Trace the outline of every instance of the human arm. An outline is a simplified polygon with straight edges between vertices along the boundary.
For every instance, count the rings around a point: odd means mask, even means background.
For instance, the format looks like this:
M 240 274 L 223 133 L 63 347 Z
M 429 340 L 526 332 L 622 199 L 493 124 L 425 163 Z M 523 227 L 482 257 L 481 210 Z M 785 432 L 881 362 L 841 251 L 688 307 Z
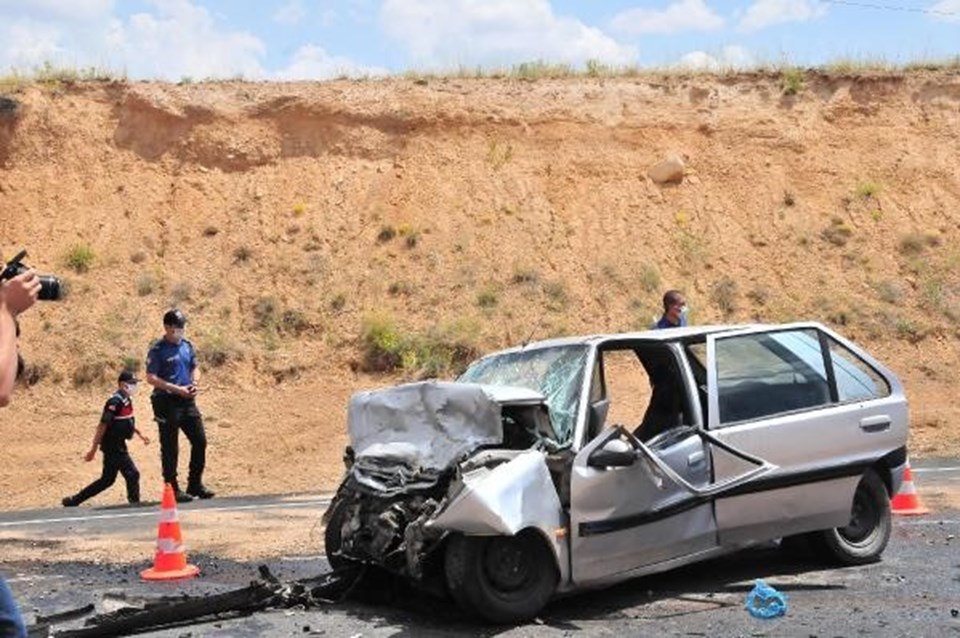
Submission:
M 40 287 L 39 279 L 34 271 L 30 270 L 11 279 L 0 282 L 0 408 L 9 404 L 16 376 L 17 360 L 16 317 L 35 303 Z
M 139 429 L 139 428 L 134 427 L 134 433 L 142 440 L 145 445 L 150 443 L 150 439 L 144 435 L 142 433 Z
M 159 390 L 177 395 L 186 398 L 191 396 L 191 393 L 189 389 L 190 386 L 180 386 L 167 381 L 152 373 L 147 372 L 146 376 L 146 380 L 148 384 Z
M 92 461 L 96 454 L 97 449 L 99 446 L 106 431 L 107 426 L 107 422 L 100 422 L 95 433 L 93 441 L 90 449 L 84 457 L 85 461 L 89 462 Z

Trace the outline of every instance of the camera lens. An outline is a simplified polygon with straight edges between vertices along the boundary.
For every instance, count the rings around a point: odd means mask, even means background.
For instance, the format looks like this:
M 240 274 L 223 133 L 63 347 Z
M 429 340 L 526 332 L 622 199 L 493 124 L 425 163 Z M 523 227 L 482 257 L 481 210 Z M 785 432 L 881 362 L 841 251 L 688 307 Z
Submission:
M 62 283 L 60 279 L 54 276 L 45 275 L 39 277 L 41 285 L 40 291 L 38 295 L 38 300 L 61 300 L 63 292 Z

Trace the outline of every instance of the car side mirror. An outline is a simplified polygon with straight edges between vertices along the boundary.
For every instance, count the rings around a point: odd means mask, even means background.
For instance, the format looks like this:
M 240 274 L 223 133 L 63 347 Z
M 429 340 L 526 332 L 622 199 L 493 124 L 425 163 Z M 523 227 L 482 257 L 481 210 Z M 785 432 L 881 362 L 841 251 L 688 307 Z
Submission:
M 586 464 L 590 467 L 598 468 L 619 467 L 628 467 L 634 464 L 636 460 L 636 450 L 626 442 L 620 439 L 615 438 L 608 441 L 600 448 L 591 453 Z

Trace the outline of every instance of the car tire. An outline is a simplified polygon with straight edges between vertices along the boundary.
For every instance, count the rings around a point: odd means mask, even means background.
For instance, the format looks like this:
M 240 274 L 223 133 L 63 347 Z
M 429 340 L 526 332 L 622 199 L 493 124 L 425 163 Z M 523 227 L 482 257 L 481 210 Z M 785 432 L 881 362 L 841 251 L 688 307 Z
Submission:
M 445 554 L 445 572 L 449 591 L 461 609 L 488 622 L 499 624 L 517 623 L 532 619 L 546 604 L 555 591 L 559 578 L 553 554 L 538 534 L 532 530 L 526 530 L 514 536 L 457 536 L 450 539 Z
M 345 521 L 347 510 L 346 504 L 341 500 L 336 499 L 331 503 L 324 533 L 324 551 L 331 568 L 335 570 L 355 565 L 356 563 L 345 557 L 340 553 L 342 542 L 342 531 Z
M 834 561 L 843 565 L 859 565 L 878 561 L 889 540 L 892 528 L 890 498 L 885 485 L 878 475 L 872 470 L 863 475 L 855 493 L 850 522 L 847 526 L 822 531 L 814 534 L 810 538 Z

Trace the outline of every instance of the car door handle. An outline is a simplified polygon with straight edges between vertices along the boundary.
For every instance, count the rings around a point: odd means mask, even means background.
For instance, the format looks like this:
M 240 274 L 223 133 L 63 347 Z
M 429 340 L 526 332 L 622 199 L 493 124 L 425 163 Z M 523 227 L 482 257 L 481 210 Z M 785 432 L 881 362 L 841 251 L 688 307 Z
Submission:
M 889 416 L 885 415 L 877 415 L 879 416 L 868 417 L 861 419 L 859 425 L 862 430 L 866 432 L 877 432 L 889 429 L 891 425 L 891 420 Z
M 692 467 L 700 464 L 704 462 L 705 456 L 703 451 L 698 451 L 688 455 L 688 466 Z

